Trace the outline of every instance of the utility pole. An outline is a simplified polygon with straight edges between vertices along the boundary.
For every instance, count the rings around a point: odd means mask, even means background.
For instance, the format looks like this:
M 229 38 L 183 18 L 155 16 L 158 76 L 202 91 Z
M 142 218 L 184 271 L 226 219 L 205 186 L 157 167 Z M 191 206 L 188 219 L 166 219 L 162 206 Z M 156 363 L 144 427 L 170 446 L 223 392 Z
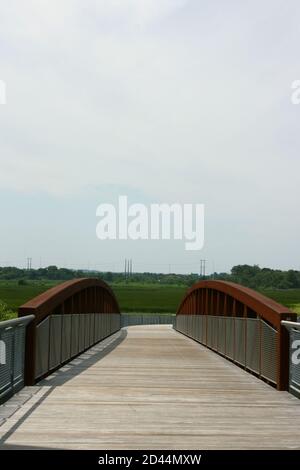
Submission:
M 132 259 L 125 259 L 125 266 L 124 275 L 125 279 L 126 279 L 132 276 Z
M 206 260 L 202 259 L 200 261 L 200 277 L 205 278 L 205 271 L 206 271 L 205 267 L 206 263 Z
M 215 278 L 215 264 L 213 259 L 212 263 L 213 269 L 213 281 Z

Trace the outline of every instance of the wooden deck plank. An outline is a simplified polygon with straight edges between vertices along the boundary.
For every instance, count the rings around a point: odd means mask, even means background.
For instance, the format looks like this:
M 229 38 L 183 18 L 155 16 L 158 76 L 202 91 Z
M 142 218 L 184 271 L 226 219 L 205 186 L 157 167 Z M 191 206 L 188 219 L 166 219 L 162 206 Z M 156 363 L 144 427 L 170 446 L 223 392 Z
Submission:
M 285 392 L 280 392 L 204 347 L 180 334 L 165 325 L 130 327 L 117 334 L 94 347 L 38 384 L 40 390 L 0 427 L 1 445 L 47 448 L 82 449 L 247 449 L 300 449 L 300 400 Z M 123 341 L 118 340 L 120 335 L 124 336 Z

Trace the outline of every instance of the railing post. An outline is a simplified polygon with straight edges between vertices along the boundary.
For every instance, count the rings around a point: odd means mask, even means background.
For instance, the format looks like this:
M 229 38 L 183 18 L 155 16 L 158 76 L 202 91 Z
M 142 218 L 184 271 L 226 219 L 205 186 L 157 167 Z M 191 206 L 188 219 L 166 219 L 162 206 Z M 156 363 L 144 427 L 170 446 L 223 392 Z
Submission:
M 36 352 L 36 318 L 26 327 L 25 351 L 25 360 L 24 381 L 25 385 L 31 386 L 35 384 L 35 374 Z
M 11 378 L 10 376 L 11 382 L 11 389 L 13 394 L 14 392 L 14 380 L 15 362 L 15 344 L 16 326 L 12 327 L 12 345 L 11 364 Z
M 289 386 L 289 333 L 287 329 L 283 325 L 279 324 L 278 330 L 277 347 L 277 390 L 288 390 Z

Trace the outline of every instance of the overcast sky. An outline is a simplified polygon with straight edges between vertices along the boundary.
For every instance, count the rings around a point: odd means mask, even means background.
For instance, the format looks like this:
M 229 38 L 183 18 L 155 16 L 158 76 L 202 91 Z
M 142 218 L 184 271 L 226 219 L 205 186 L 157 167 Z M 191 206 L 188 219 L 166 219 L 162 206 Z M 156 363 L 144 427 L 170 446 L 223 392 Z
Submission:
M 0 0 L 0 79 L 6 82 L 7 104 L 0 106 L 0 264 L 24 266 L 28 256 L 33 257 L 33 266 L 56 264 L 60 266 L 120 270 L 125 257 L 132 258 L 135 270 L 190 272 L 199 270 L 199 259 L 208 259 L 208 270 L 224 271 L 241 262 L 271 267 L 300 269 L 299 243 L 300 237 L 300 105 L 291 104 L 291 83 L 300 78 L 300 2 L 296 0 L 37 0 Z M 182 241 L 111 241 L 103 242 L 96 238 L 96 208 L 100 202 L 114 202 L 119 194 L 127 194 L 131 202 L 204 203 L 206 212 L 204 249 L 199 252 L 186 252 Z

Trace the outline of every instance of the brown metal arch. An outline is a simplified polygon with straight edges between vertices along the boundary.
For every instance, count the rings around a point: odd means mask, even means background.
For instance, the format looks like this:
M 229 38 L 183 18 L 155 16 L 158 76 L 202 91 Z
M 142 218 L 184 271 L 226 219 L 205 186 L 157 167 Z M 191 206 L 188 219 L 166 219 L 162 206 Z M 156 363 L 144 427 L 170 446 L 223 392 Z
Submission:
M 44 318 L 53 313 L 75 313 L 75 310 L 80 310 L 80 313 L 120 313 L 118 302 L 112 289 L 103 281 L 99 279 L 89 278 L 81 278 L 65 282 L 50 289 L 24 304 L 19 309 L 19 317 L 25 315 L 34 314 L 36 317 L 36 324 L 40 323 Z
M 279 328 L 281 320 L 296 318 L 296 314 L 292 312 L 286 307 L 267 297 L 251 289 L 231 282 L 223 281 L 200 281 L 194 285 L 188 290 L 180 304 L 176 314 L 186 314 L 190 313 L 197 314 L 211 314 L 209 310 L 213 310 L 215 315 L 223 312 L 214 311 L 215 306 L 213 300 L 213 292 L 225 294 L 227 298 L 227 302 L 232 300 L 247 307 L 272 325 L 277 329 Z M 208 306 L 207 304 L 206 309 L 198 301 L 196 304 L 196 308 L 189 312 L 186 310 L 186 306 L 193 304 L 193 296 L 200 291 L 206 296 Z M 232 314 L 234 314 L 234 306 Z
M 34 384 L 35 380 L 36 334 L 36 326 L 48 316 L 54 314 L 60 315 L 78 313 L 120 313 L 118 302 L 112 290 L 104 281 L 94 278 L 80 278 L 74 280 L 68 281 L 58 285 L 50 289 L 24 304 L 19 308 L 18 315 L 20 317 L 33 314 L 35 318 L 28 327 L 26 333 L 25 374 L 25 382 L 28 386 Z
M 182 300 L 177 311 L 177 315 L 183 314 L 204 315 L 214 315 L 237 316 L 250 317 L 257 316 L 270 324 L 278 332 L 277 351 L 277 388 L 280 390 L 287 390 L 289 378 L 289 338 L 287 330 L 281 324 L 281 320 L 289 320 L 296 321 L 297 317 L 296 313 L 292 312 L 286 307 L 267 297 L 251 289 L 231 282 L 208 280 L 198 282 L 189 289 Z

